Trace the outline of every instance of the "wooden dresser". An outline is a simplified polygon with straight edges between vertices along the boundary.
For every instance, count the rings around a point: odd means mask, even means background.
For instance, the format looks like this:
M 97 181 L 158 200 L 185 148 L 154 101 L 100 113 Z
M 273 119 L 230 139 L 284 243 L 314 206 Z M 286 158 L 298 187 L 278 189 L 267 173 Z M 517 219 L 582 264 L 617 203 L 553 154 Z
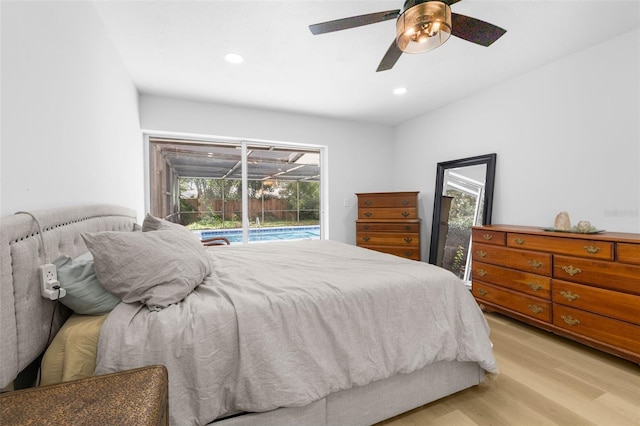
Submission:
M 640 234 L 618 233 L 579 234 L 543 231 L 539 228 L 519 226 L 491 225 L 472 228 L 472 292 L 482 309 L 502 313 L 533 325 L 640 364 Z
M 415 260 L 420 260 L 420 220 L 418 216 L 418 192 L 386 192 L 384 193 L 358 193 L 358 218 L 356 222 L 356 241 L 358 246 Z

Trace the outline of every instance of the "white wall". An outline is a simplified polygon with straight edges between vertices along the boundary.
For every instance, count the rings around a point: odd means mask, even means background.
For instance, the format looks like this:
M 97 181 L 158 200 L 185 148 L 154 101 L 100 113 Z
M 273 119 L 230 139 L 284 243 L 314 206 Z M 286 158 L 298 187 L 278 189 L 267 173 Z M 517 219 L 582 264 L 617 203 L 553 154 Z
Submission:
M 329 230 L 331 239 L 355 244 L 355 221 L 357 214 L 355 192 L 393 191 L 393 129 L 387 126 L 359 123 L 301 115 L 256 110 L 152 96 L 142 95 L 140 99 L 140 119 L 142 128 L 146 131 L 163 131 L 234 138 L 310 144 L 327 146 L 329 151 L 328 169 L 329 173 Z M 414 183 L 402 190 L 414 190 Z M 344 206 L 344 199 L 348 200 L 349 206 Z
M 18 211 L 88 203 L 112 203 L 133 207 L 141 217 L 144 211 L 144 163 L 140 124 L 144 129 L 324 145 L 329 147 L 330 238 L 354 243 L 355 191 L 420 190 L 423 224 L 423 257 L 427 254 L 437 162 L 493 152 L 499 153 L 493 222 L 550 226 L 557 211 L 568 210 L 573 220 L 589 220 L 598 227 L 614 231 L 640 232 L 640 137 L 639 38 L 638 30 L 575 54 L 392 129 L 385 126 L 147 96 L 141 96 L 139 110 L 137 93 L 92 4 L 85 2 L 1 2 L 2 43 L 2 94 L 0 164 L 0 216 Z M 351 205 L 343 207 L 345 197 Z
M 493 223 L 552 226 L 556 213 L 568 210 L 573 223 L 587 219 L 597 228 L 623 232 L 640 232 L 640 32 L 636 30 L 585 50 L 398 126 L 395 138 L 395 188 L 417 184 L 430 213 L 434 195 L 436 166 L 438 162 L 496 152 L 497 156 L 496 185 L 493 213 Z M 430 237 L 431 214 L 423 216 L 423 235 L 426 248 Z
M 88 2 L 1 2 L 1 43 L 2 77 L 0 215 L 5 216 L 20 210 L 32 210 L 82 204 L 106 203 L 123 205 L 137 210 L 140 218 L 144 210 L 142 139 L 138 119 L 137 92 L 92 3 Z

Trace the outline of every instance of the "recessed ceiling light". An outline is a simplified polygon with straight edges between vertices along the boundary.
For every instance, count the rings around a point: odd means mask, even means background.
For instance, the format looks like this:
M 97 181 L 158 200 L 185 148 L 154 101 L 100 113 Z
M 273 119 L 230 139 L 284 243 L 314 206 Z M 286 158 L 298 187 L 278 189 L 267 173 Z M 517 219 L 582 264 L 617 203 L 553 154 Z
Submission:
M 230 53 L 224 56 L 227 62 L 237 64 L 241 63 L 245 60 L 244 59 L 241 55 L 233 53 Z
M 393 93 L 396 95 L 401 95 L 406 93 L 407 92 L 407 88 L 403 87 L 400 87 L 395 89 L 394 88 Z

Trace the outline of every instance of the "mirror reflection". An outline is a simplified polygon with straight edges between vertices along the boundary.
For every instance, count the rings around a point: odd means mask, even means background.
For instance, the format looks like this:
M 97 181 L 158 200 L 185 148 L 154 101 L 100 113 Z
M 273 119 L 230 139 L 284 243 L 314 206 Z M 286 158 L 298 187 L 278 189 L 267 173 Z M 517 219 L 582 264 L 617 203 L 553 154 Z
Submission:
M 471 227 L 477 225 L 490 224 L 494 182 L 496 153 L 475 157 L 438 163 L 434 204 L 434 214 L 431 239 L 430 262 L 451 271 L 464 281 L 470 281 L 470 266 L 471 258 L 468 254 L 471 249 Z

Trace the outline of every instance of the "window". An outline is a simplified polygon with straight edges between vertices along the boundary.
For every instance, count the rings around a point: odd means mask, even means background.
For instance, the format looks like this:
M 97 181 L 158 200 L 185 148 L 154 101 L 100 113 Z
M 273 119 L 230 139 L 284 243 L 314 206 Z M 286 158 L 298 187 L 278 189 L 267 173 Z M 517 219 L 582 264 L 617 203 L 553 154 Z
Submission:
M 322 217 L 321 202 L 321 159 L 324 148 L 295 145 L 283 145 L 246 142 L 215 143 L 211 142 L 149 137 L 149 167 L 150 213 L 184 225 L 201 234 L 203 238 L 214 236 L 225 236 L 232 242 L 320 238 Z

